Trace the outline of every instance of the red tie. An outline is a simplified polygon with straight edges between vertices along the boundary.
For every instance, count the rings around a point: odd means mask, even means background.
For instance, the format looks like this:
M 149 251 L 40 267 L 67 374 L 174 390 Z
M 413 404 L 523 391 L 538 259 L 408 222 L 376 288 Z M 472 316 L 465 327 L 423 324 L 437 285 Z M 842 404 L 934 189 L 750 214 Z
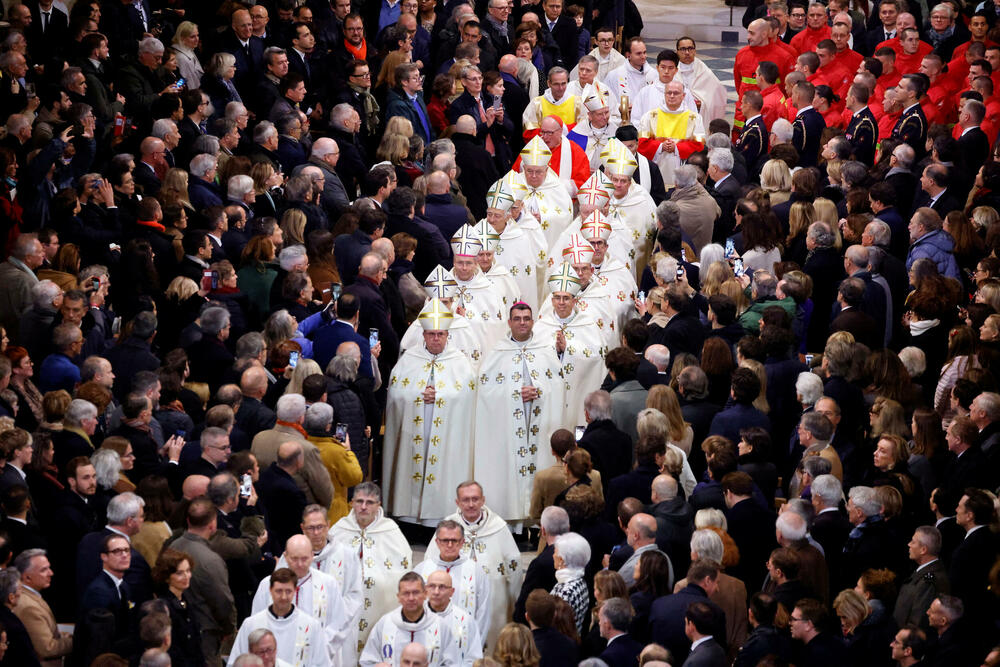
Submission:
M 485 147 L 490 155 L 495 155 L 495 146 L 488 130 L 487 132 L 485 142 Z M 481 97 L 477 99 L 480 113 L 481 122 L 486 123 L 487 119 L 486 111 L 482 102 L 482 98 Z

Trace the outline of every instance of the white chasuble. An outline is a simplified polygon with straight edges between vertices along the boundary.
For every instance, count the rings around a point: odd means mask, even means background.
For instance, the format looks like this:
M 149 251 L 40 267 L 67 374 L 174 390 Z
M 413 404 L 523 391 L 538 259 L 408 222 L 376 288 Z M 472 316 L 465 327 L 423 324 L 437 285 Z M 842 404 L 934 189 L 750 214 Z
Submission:
M 469 360 L 449 343 L 440 355 L 431 355 L 424 346 L 414 347 L 401 357 L 392 371 L 388 386 L 382 479 L 389 513 L 408 522 L 435 525 L 453 510 L 455 487 L 472 476 L 472 449 L 469 442 L 475 420 L 475 372 Z M 430 383 L 435 389 L 436 395 L 433 404 L 423 402 L 423 392 Z
M 278 619 L 269 609 L 253 614 L 245 619 L 238 632 L 229 656 L 228 666 L 232 667 L 239 656 L 249 652 L 249 636 L 255 629 L 268 628 L 275 636 L 277 648 L 277 658 L 286 662 L 294 667 L 326 667 L 332 664 L 329 654 L 322 624 L 315 618 L 295 607 L 290 615 Z
M 565 394 L 564 409 L 564 422 L 568 427 L 586 423 L 584 416 L 584 399 L 588 393 L 601 387 L 606 372 L 604 357 L 608 348 L 591 313 L 574 312 L 566 322 L 561 322 L 554 312 L 550 311 L 536 322 L 534 328 L 534 335 L 539 338 L 549 340 L 555 349 L 557 333 L 561 330 L 566 338 L 566 347 L 561 357 L 564 376 L 568 390 Z
M 633 182 L 625 196 L 619 199 L 612 194 L 606 219 L 614 229 L 616 220 L 629 231 L 636 260 L 633 266 L 633 276 L 641 276 L 643 271 L 649 260 L 657 229 L 656 216 L 656 206 L 650 194 L 638 184 Z
M 638 316 L 634 303 L 638 290 L 637 283 L 630 270 L 618 260 L 606 257 L 601 266 L 594 266 L 594 280 L 598 280 L 608 291 L 615 315 L 615 319 L 618 331 L 622 332 L 626 322 Z
M 520 221 L 508 220 L 495 249 L 495 261 L 506 267 L 517 286 L 519 298 L 530 305 L 533 310 L 537 309 L 539 298 L 539 277 L 544 269 L 546 258 L 545 238 L 537 221 L 530 215 L 523 213 Z
M 516 302 L 520 300 L 520 290 L 509 269 L 505 266 L 494 260 L 494 264 L 484 275 L 491 283 L 495 291 L 501 298 L 501 314 L 508 313 L 511 306 Z
M 412 549 L 395 522 L 385 516 L 384 511 L 380 508 L 374 521 L 363 530 L 358 524 L 353 510 L 330 529 L 329 535 L 332 540 L 345 546 L 360 563 L 363 589 L 363 601 L 357 623 L 357 652 L 361 651 L 373 624 L 384 614 L 398 604 L 396 597 L 400 577 L 412 568 Z
M 481 362 L 487 341 L 485 331 L 479 327 L 475 327 L 466 319 L 459 317 L 453 319 L 451 326 L 448 332 L 448 348 L 460 351 L 468 358 L 474 369 L 478 369 Z M 400 357 L 407 351 L 424 347 L 423 330 L 419 320 L 415 320 L 407 329 L 400 342 Z
M 633 245 L 631 232 L 620 217 L 613 219 L 608 217 L 604 220 L 611 226 L 612 232 L 608 242 L 607 256 L 614 259 L 623 264 L 630 271 L 634 270 L 636 253 Z M 546 275 L 546 280 L 555 272 L 557 267 L 562 261 L 562 250 L 570 245 L 570 237 L 574 234 L 579 234 L 583 222 L 578 215 L 559 237 L 550 249 Z
M 557 175 L 550 168 L 544 181 L 539 188 L 533 188 L 529 185 L 523 201 L 523 209 L 531 214 L 538 220 L 546 241 L 545 246 L 550 247 L 557 237 L 571 222 L 574 216 L 572 199 Z
M 440 617 L 449 627 L 458 652 L 459 664 L 463 667 L 472 667 L 475 661 L 483 657 L 483 645 L 484 641 L 479 631 L 472 613 L 450 602 L 446 608 L 440 612 L 432 610 L 425 602 L 425 607 Z
M 474 561 L 487 574 L 490 585 L 490 623 L 488 636 L 482 638 L 487 647 L 487 654 L 492 652 L 501 629 L 510 620 L 523 579 L 523 572 L 520 566 L 520 552 L 507 523 L 495 512 L 484 505 L 480 518 L 474 522 L 466 521 L 460 512 L 446 517 L 461 524 L 466 532 L 461 555 Z M 427 549 L 425 559 L 436 559 L 441 556 L 436 542 L 431 541 Z M 499 497 L 499 489 L 493 491 L 493 487 L 485 487 L 491 497 Z
M 481 338 L 487 345 L 502 336 L 507 318 L 503 310 L 500 294 L 486 276 L 477 268 L 476 273 L 470 280 L 465 281 L 455 278 L 458 288 L 458 292 L 454 298 L 452 307 L 453 313 L 459 306 L 465 309 L 464 318 L 478 331 Z
M 361 655 L 359 663 L 360 667 L 370 667 L 383 662 L 398 667 L 403 650 L 409 643 L 415 642 L 423 645 L 428 655 L 428 667 L 458 667 L 457 647 L 452 637 L 450 627 L 438 615 L 428 611 L 425 606 L 419 619 L 415 622 L 409 622 L 403 617 L 401 607 L 397 607 L 384 615 L 377 621 L 370 634 Z

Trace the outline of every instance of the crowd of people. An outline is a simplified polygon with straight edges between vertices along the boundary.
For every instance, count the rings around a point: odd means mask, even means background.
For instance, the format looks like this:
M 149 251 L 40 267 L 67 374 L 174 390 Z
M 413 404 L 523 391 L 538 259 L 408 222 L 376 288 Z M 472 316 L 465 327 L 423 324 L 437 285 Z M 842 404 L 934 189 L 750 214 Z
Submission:
M 1000 664 L 1000 150 L 1000 4 L 904 0 L 749 3 L 744 16 L 748 44 L 735 56 L 736 109 L 688 36 L 651 57 L 635 4 L 436 0 L 280 0 L 209 3 L 138 0 L 33 0 L 8 6 L 0 33 L 0 240 L 0 666 L 449 667 L 994 666 Z

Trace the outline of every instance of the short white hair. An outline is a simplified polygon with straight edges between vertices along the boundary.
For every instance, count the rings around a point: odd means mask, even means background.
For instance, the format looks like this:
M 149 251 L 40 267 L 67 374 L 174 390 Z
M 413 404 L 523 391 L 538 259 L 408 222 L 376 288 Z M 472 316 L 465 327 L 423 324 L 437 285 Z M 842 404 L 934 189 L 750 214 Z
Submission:
M 83 399 L 74 399 L 71 402 L 63 418 L 64 423 L 73 426 L 81 426 L 84 419 L 97 417 L 97 407 L 92 403 Z
M 277 419 L 287 422 L 296 422 L 304 416 L 306 411 L 306 405 L 304 397 L 301 394 L 293 393 L 283 395 L 278 399 L 275 412 Z
M 925 354 L 923 350 L 914 346 L 910 346 L 902 349 L 899 353 L 899 359 L 906 369 L 911 378 L 919 376 L 925 372 L 927 367 Z
M 791 511 L 786 511 L 779 515 L 776 522 L 776 528 L 785 539 L 796 542 L 805 538 L 807 531 L 806 521 L 802 516 Z
M 675 187 L 682 188 L 691 186 L 698 181 L 698 168 L 692 165 L 682 165 L 674 170 Z
M 700 267 L 710 267 L 714 262 L 725 261 L 725 251 L 722 245 L 715 243 L 709 243 L 700 250 Z
M 246 194 L 254 191 L 254 186 L 253 179 L 249 176 L 242 174 L 230 176 L 227 186 L 227 190 L 231 199 L 242 199 Z
M 721 510 L 712 508 L 698 510 L 695 516 L 695 526 L 696 530 L 711 527 L 716 527 L 720 528 L 724 531 L 728 531 L 728 523 L 724 514 Z
M 44 279 L 37 282 L 31 289 L 33 306 L 37 308 L 53 307 L 53 301 L 63 292 L 61 288 L 51 280 Z
M 714 166 L 724 172 L 731 172 L 734 164 L 734 159 L 731 150 L 726 148 L 714 148 L 708 151 L 709 165 Z
M 545 531 L 547 535 L 557 537 L 569 532 L 570 525 L 568 513 L 561 507 L 553 505 L 543 509 L 540 519 L 540 525 Z
M 855 486 L 849 490 L 849 500 L 867 517 L 875 516 L 881 512 L 882 508 L 875 491 L 872 487 L 864 486 Z
M 591 548 L 587 540 L 580 535 L 574 532 L 568 532 L 557 537 L 555 541 L 555 551 L 557 551 L 567 567 L 574 568 L 583 568 L 589 563 L 591 555 Z
M 709 529 L 700 529 L 693 532 L 690 542 L 690 548 L 691 552 L 696 553 L 699 559 L 707 559 L 720 563 L 723 561 L 724 547 L 722 540 L 718 533 Z
M 305 247 L 300 244 L 296 244 L 284 248 L 280 251 L 278 259 L 280 267 L 286 271 L 290 271 L 300 262 L 302 258 L 307 257 L 307 252 Z
M 204 178 L 208 172 L 216 166 L 217 162 L 217 158 L 211 154 L 203 153 L 194 157 L 190 163 L 190 171 L 193 175 Z
M 812 406 L 823 396 L 823 384 L 821 379 L 814 373 L 807 371 L 799 374 L 796 380 L 795 386 L 796 392 L 801 398 L 801 403 Z
M 140 55 L 144 53 L 164 53 L 165 48 L 162 42 L 158 39 L 154 37 L 148 37 L 139 41 L 137 51 Z
M 810 487 L 810 491 L 813 497 L 818 497 L 827 507 L 836 507 L 843 498 L 843 490 L 842 483 L 833 474 L 826 474 L 815 477 L 812 481 Z
M 155 121 L 152 126 L 151 135 L 159 139 L 164 139 L 166 135 L 177 130 L 176 124 L 172 119 L 166 118 L 162 118 Z
M 791 123 L 786 119 L 782 118 L 775 121 L 772 126 L 771 131 L 780 142 L 790 142 L 793 136 L 793 128 Z
M 678 263 L 676 260 L 671 257 L 666 257 L 656 261 L 656 276 L 665 282 L 670 283 L 675 282 Z

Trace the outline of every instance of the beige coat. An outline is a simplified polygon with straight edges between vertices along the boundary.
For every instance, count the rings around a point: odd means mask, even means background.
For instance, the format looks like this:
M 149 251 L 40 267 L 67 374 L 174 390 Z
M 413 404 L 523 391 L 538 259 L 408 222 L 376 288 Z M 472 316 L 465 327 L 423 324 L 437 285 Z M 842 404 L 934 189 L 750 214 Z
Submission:
M 46 601 L 39 595 L 26 587 L 22 587 L 22 593 L 14 612 L 24 625 L 30 637 L 34 649 L 43 667 L 61 667 L 63 663 L 63 656 L 69 655 L 72 650 L 73 639 L 72 635 L 59 633 L 54 615 Z
M 262 470 L 276 460 L 278 449 L 282 443 L 292 441 L 301 443 L 304 454 L 304 467 L 292 477 L 306 496 L 308 503 L 317 503 L 328 510 L 332 503 L 334 496 L 334 487 L 330 476 L 321 458 L 318 448 L 304 437 L 298 430 L 280 424 L 271 429 L 259 432 L 253 439 L 251 451 L 257 459 Z

